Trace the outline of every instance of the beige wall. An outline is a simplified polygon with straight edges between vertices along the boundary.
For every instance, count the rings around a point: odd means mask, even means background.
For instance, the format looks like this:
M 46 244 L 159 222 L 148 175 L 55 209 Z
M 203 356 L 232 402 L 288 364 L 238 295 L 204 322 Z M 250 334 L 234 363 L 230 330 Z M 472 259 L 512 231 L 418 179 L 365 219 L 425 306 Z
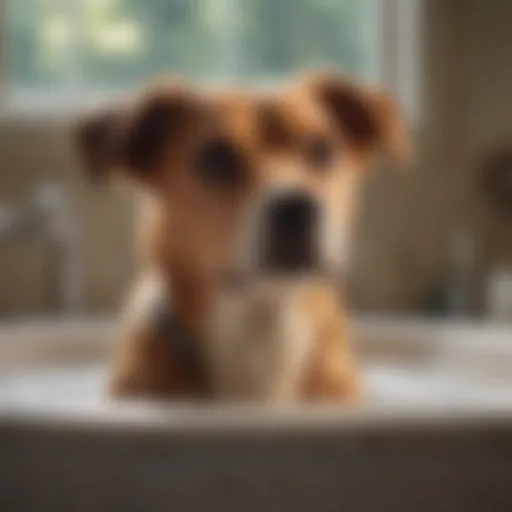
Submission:
M 512 33 L 511 29 L 512 11 L 512 3 L 506 0 L 495 0 L 489 3 L 473 0 L 470 19 L 471 29 L 476 35 L 480 31 L 482 35 L 477 38 L 468 37 L 468 59 L 471 63 L 471 73 L 467 92 L 468 114 L 468 125 L 466 158 L 469 163 L 478 164 L 495 144 L 512 146 Z M 484 238 L 485 254 L 488 261 L 500 260 L 512 262 L 512 224 L 511 220 L 493 215 L 480 205 L 478 219 Z
M 444 273 L 449 241 L 456 226 L 464 219 L 474 222 L 485 235 L 486 261 L 502 254 L 507 258 L 506 234 L 509 225 L 486 214 L 474 189 L 471 170 L 482 153 L 493 142 L 511 134 L 512 87 L 512 33 L 509 29 L 509 21 L 512 17 L 512 2 L 501 0 L 486 2 L 479 0 L 425 0 L 423 94 L 422 116 L 418 128 L 418 172 L 407 175 L 384 171 L 374 174 L 368 181 L 357 240 L 351 286 L 355 303 L 364 308 L 404 309 L 414 307 L 432 283 Z M 49 178 L 62 182 L 68 189 L 81 220 L 82 250 L 84 269 L 84 306 L 90 311 L 107 311 L 115 307 L 134 270 L 131 242 L 132 219 L 130 201 L 117 190 L 90 190 L 81 180 L 69 151 L 64 132 L 55 121 L 41 119 L 37 121 L 26 119 L 3 120 L 0 126 L 0 203 L 6 201 L 16 203 L 25 201 L 36 185 Z M 40 241 L 15 244 L 0 243 L 0 313 L 41 312 L 48 308 L 48 293 L 45 289 L 47 262 Z

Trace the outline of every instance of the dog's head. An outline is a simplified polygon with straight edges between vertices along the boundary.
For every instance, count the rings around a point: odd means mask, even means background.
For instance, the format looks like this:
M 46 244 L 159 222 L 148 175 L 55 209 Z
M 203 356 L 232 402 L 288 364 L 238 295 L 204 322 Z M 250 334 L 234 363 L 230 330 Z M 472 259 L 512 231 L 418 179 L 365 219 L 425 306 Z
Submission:
M 338 267 L 345 252 L 360 177 L 380 153 L 387 152 L 402 158 L 407 150 L 404 126 L 393 101 L 384 94 L 331 74 L 316 74 L 275 92 L 209 92 L 173 83 L 162 84 L 149 88 L 132 101 L 89 116 L 80 123 L 78 131 L 79 148 L 90 176 L 101 179 L 116 167 L 133 178 L 152 198 L 158 212 L 160 242 L 174 258 L 212 276 L 240 275 L 247 276 L 293 276 L 318 273 Z

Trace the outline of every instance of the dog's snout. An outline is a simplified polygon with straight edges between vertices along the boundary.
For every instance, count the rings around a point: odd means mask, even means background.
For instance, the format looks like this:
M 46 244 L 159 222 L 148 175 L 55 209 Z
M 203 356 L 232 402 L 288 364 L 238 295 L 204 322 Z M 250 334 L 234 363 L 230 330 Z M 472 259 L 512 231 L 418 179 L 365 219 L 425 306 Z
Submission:
M 315 257 L 316 249 L 315 236 L 318 213 L 318 206 L 314 198 L 306 193 L 293 191 L 281 194 L 271 199 L 266 206 L 263 224 L 264 228 L 263 245 L 263 266 L 265 270 L 278 271 L 290 271 L 307 270 L 315 264 Z

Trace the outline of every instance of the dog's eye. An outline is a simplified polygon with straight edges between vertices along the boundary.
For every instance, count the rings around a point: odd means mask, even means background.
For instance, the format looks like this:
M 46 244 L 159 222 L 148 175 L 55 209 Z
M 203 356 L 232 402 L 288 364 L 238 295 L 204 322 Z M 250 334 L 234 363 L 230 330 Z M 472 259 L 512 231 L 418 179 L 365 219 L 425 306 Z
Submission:
M 332 162 L 334 160 L 336 151 L 332 141 L 325 137 L 319 136 L 314 136 L 305 141 L 303 150 L 305 157 L 309 164 L 319 169 L 323 169 L 329 166 Z
M 219 139 L 207 143 L 196 154 L 193 167 L 196 173 L 205 184 L 213 186 L 226 188 L 240 185 L 243 181 L 245 177 L 245 164 L 242 152 L 237 148 L 228 140 Z

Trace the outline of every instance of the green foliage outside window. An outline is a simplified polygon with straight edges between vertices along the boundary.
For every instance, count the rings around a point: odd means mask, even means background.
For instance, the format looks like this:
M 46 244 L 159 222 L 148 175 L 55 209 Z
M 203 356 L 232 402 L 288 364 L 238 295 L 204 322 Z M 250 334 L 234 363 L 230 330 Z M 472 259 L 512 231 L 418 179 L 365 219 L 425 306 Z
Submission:
M 274 78 L 312 66 L 325 65 L 340 67 L 351 72 L 361 71 L 367 63 L 365 44 L 368 0 L 9 0 L 8 5 L 8 49 L 9 75 L 14 86 L 38 87 L 78 84 L 99 88 L 116 88 L 134 84 L 156 74 L 179 73 L 204 78 Z

